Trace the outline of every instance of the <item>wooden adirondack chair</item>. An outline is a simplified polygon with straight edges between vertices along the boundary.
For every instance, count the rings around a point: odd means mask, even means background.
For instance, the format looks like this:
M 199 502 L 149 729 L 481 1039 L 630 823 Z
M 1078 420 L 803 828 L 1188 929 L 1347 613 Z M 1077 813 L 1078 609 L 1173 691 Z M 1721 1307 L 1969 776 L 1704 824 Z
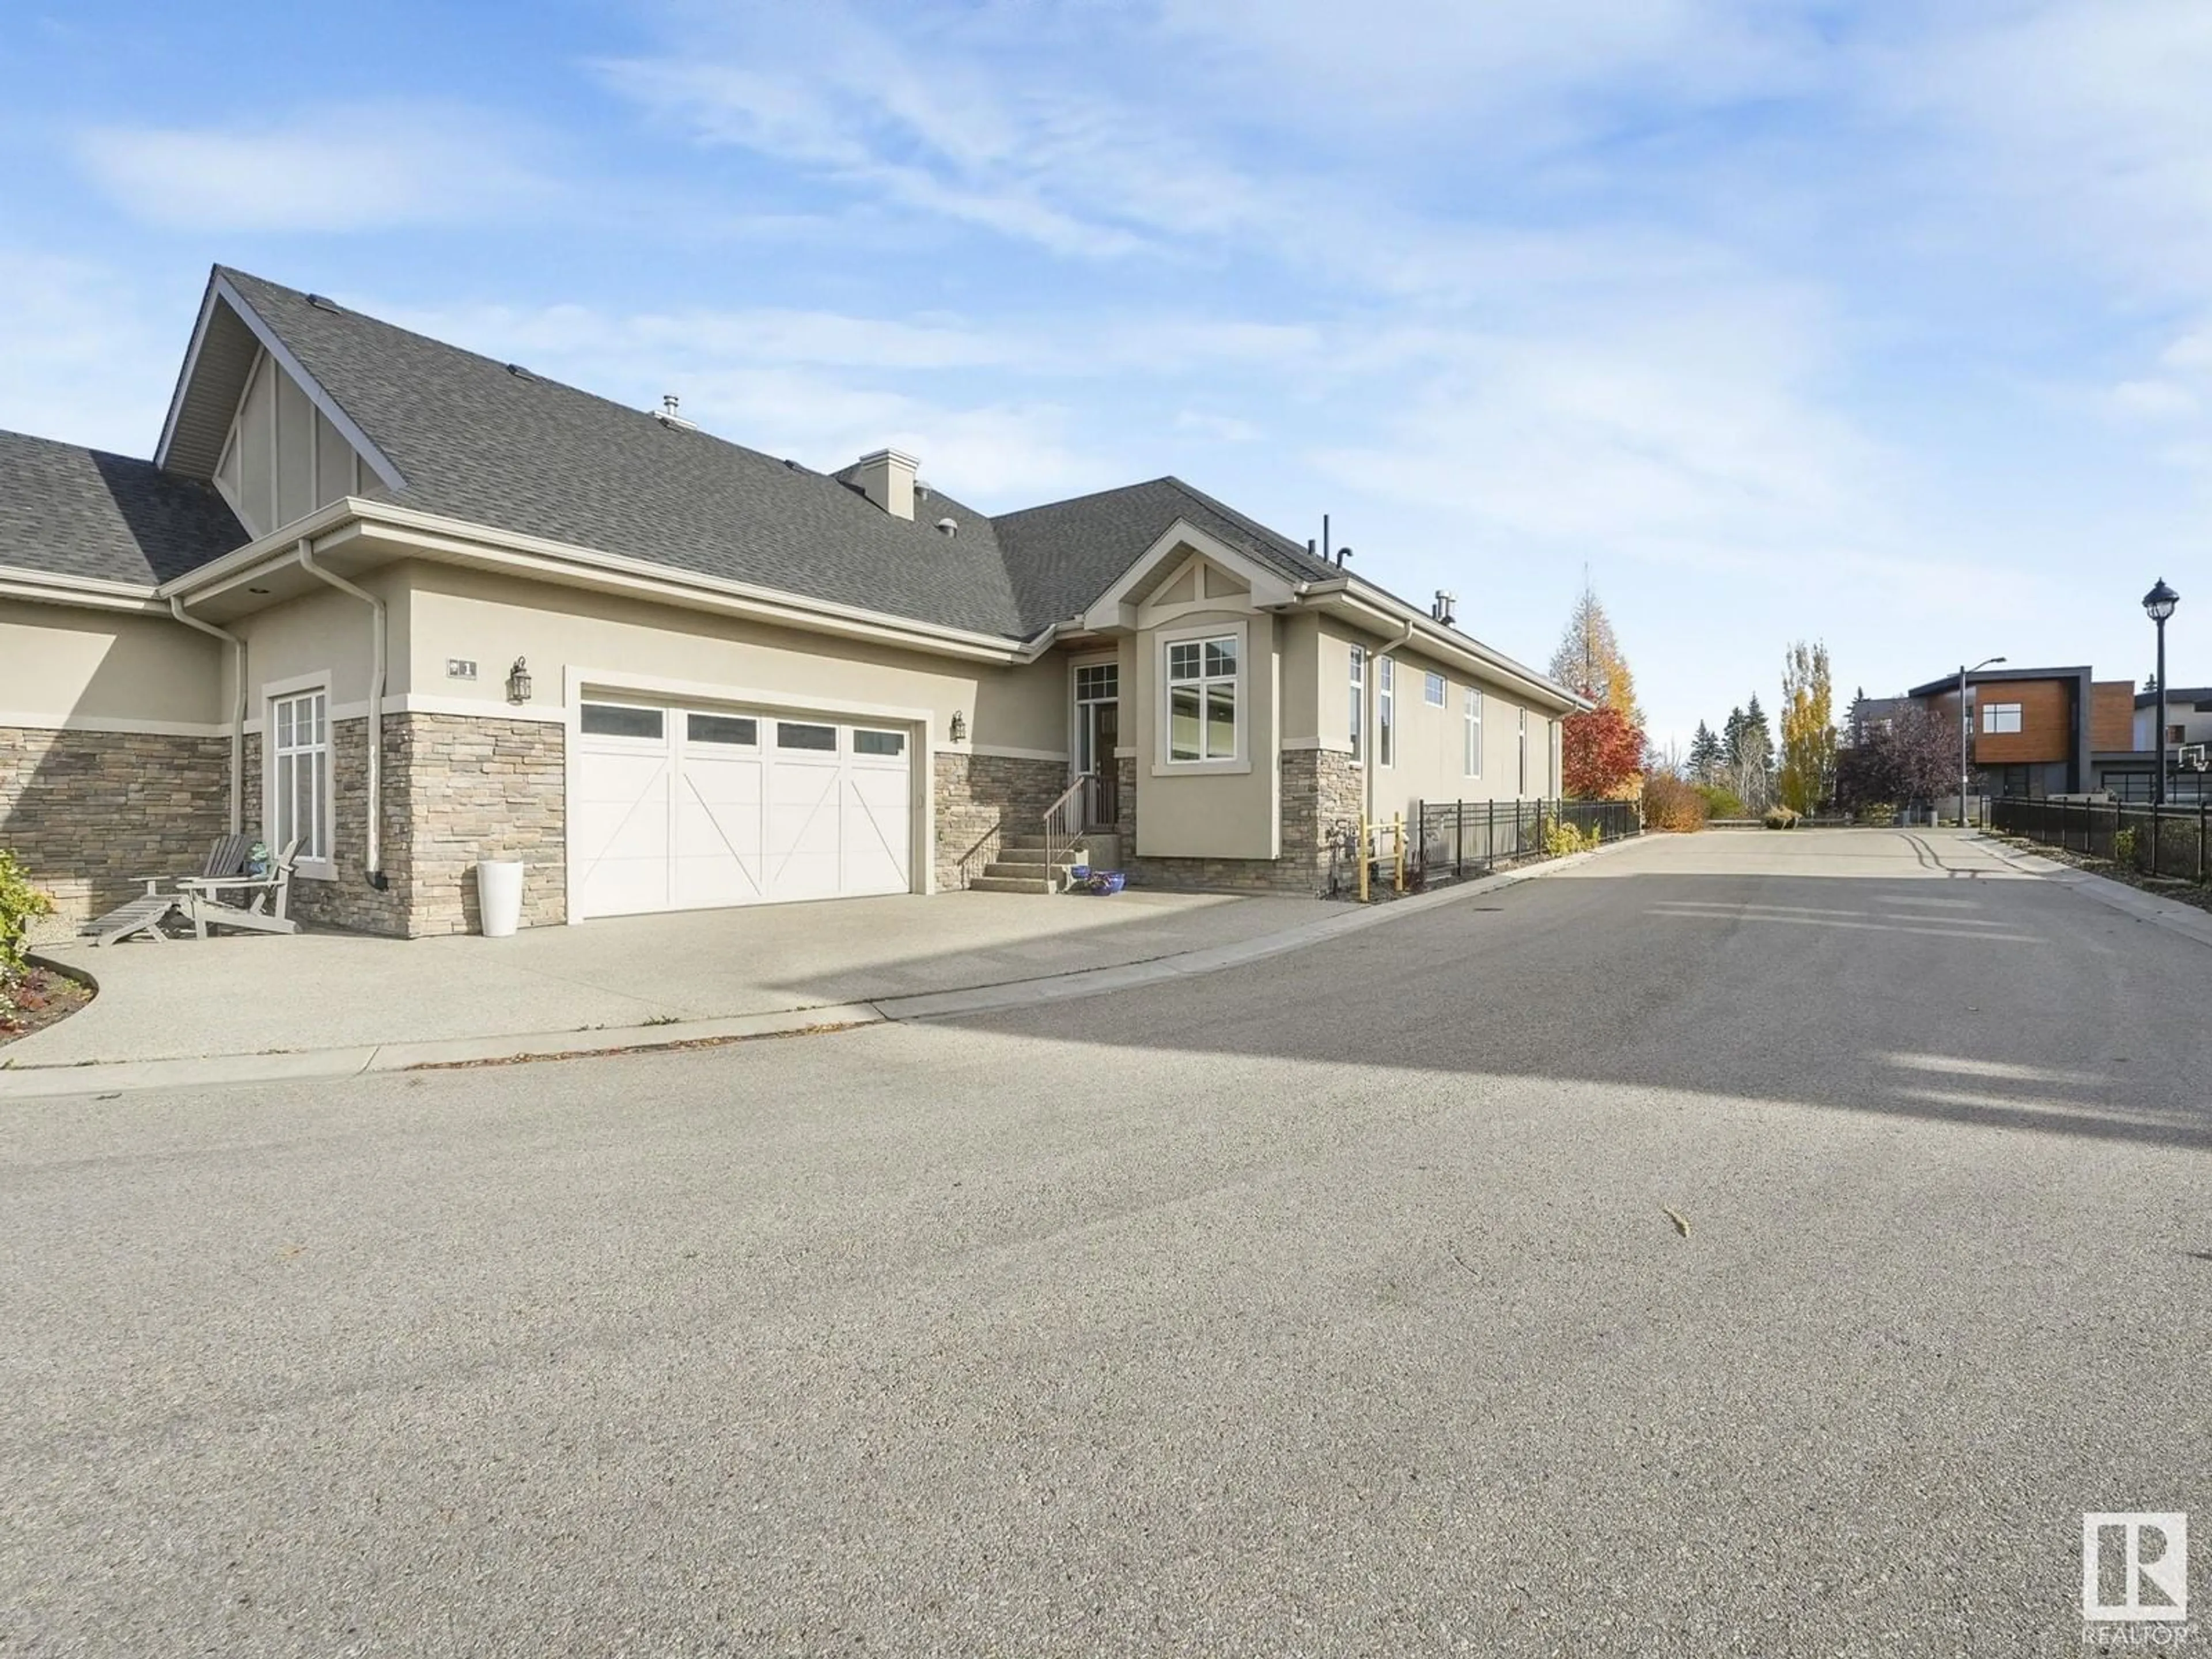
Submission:
M 158 890 L 166 877 L 137 877 L 144 885 L 145 892 L 81 927 L 78 936 L 92 938 L 101 947 L 140 933 L 155 940 L 167 942 L 160 925 L 184 904 L 180 893 Z M 252 838 L 241 833 L 216 838 L 198 878 L 185 879 L 210 880 L 242 874 L 249 856 Z
M 181 879 L 177 884 L 182 905 L 198 939 L 206 939 L 210 926 L 272 933 L 296 933 L 300 925 L 286 916 L 289 884 L 299 845 L 296 836 L 276 854 L 266 873 L 255 876 L 243 872 Z

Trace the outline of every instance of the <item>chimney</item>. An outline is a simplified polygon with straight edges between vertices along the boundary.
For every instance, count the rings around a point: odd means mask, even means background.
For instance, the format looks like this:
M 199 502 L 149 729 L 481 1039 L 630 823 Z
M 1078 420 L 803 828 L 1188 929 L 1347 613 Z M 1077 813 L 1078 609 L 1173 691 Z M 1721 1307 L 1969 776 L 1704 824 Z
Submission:
M 863 456 L 853 469 L 852 480 L 871 501 L 893 517 L 911 521 L 914 517 L 915 480 L 918 461 L 906 453 L 888 448 Z

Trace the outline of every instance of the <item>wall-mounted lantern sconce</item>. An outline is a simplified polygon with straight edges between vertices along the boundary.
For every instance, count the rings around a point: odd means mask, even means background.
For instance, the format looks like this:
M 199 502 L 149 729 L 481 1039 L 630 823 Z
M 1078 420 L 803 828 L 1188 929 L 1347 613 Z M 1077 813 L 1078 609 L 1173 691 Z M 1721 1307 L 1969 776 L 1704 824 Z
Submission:
M 526 703 L 531 698 L 532 692 L 532 679 L 528 669 L 526 658 L 517 657 L 507 681 L 507 692 L 508 702 L 517 705 Z
M 965 741 L 967 734 L 967 726 L 964 715 L 962 712 L 956 710 L 951 716 L 950 728 L 951 740 L 956 744 Z

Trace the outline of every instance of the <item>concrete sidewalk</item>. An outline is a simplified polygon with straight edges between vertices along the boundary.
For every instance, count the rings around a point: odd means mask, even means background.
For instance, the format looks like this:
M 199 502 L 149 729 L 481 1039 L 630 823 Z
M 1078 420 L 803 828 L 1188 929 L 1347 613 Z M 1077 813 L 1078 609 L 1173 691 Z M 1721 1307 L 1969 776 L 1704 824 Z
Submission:
M 0 1050 L 0 1099 L 106 1093 L 125 1089 L 344 1077 L 366 1073 L 704 1043 L 1075 998 L 1249 962 L 1583 862 L 1565 859 L 1368 908 L 1316 900 L 1126 892 L 1107 900 L 962 893 L 617 919 L 489 940 L 468 935 L 407 942 L 337 933 L 46 948 L 40 954 L 92 975 L 100 994 L 73 1018 Z

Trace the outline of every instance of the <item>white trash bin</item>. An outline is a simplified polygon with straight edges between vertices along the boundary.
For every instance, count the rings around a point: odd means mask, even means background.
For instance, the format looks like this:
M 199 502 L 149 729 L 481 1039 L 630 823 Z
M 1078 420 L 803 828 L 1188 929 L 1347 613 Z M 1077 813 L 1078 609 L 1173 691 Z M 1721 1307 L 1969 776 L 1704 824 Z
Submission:
M 481 934 L 489 938 L 503 938 L 515 934 L 521 917 L 525 865 L 521 860 L 487 860 L 477 864 Z

